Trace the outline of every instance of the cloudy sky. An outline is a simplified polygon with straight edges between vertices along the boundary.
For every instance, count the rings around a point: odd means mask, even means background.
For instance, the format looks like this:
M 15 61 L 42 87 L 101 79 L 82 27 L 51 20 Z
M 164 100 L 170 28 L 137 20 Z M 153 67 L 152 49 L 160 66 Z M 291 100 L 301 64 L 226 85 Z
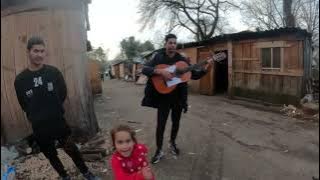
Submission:
M 89 6 L 89 17 L 90 21 L 91 29 L 88 33 L 88 38 L 91 42 L 94 47 L 100 46 L 104 49 L 109 49 L 109 59 L 113 59 L 120 51 L 120 47 L 119 44 L 121 40 L 130 36 L 135 36 L 135 38 L 141 41 L 149 40 L 154 41 L 156 38 L 156 34 L 159 34 L 160 27 L 155 27 L 152 29 L 147 29 L 142 32 L 139 31 L 141 26 L 138 22 L 139 16 L 138 12 L 138 8 L 139 0 L 116 0 L 112 1 L 108 0 L 92 0 L 92 2 Z M 240 14 L 236 12 L 229 15 L 229 20 L 232 27 L 238 31 L 246 30 L 248 28 L 242 24 L 240 20 Z M 180 41 L 189 41 L 190 35 L 185 35 L 188 33 L 180 33 L 182 34 L 177 34 Z

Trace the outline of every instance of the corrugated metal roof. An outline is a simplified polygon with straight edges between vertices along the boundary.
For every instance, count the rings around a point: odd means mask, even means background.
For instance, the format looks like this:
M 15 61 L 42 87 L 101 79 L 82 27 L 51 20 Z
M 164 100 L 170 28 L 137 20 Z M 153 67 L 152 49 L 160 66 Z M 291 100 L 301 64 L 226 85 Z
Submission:
M 141 52 L 140 55 L 143 57 L 147 56 L 153 53 L 153 51 L 143 51 L 145 52 Z
M 137 57 L 132 59 L 133 63 L 137 63 L 140 64 L 144 62 L 142 61 L 144 61 L 142 57 Z
M 113 60 L 111 63 L 111 65 L 116 65 L 126 61 L 127 60 L 123 60 L 117 59 L 119 60 Z
M 143 63 L 143 59 L 138 57 L 139 58 L 134 58 L 131 60 L 127 59 L 123 60 L 113 60 L 111 63 L 111 65 L 115 65 L 123 63 L 139 63 L 137 64 Z
M 278 28 L 280 29 L 275 29 L 271 30 L 254 32 L 252 31 L 244 31 L 236 33 L 228 34 L 223 34 L 204 41 L 186 43 L 182 44 L 178 44 L 178 49 L 191 47 L 202 46 L 209 44 L 231 40 L 234 41 L 249 39 L 266 38 L 271 37 L 275 37 L 290 34 L 294 34 L 298 37 L 311 37 L 311 33 L 309 33 L 305 30 L 298 28 Z
M 146 51 L 141 53 L 142 57 L 147 57 L 153 55 L 153 54 L 158 52 L 162 50 L 164 50 L 164 48 L 159 48 L 161 49 L 157 49 L 152 51 Z

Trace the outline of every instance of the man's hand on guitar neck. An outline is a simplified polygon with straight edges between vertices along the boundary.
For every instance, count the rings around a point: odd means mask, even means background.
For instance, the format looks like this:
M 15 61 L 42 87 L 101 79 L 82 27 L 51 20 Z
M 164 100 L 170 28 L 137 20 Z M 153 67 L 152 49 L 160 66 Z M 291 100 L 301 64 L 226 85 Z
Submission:
M 207 71 L 209 67 L 213 62 L 213 59 L 211 58 L 207 58 L 207 62 L 204 67 L 204 70 Z
M 174 77 L 173 74 L 163 69 L 155 69 L 154 72 L 154 74 L 160 75 L 166 80 L 164 81 L 169 81 L 170 80 Z

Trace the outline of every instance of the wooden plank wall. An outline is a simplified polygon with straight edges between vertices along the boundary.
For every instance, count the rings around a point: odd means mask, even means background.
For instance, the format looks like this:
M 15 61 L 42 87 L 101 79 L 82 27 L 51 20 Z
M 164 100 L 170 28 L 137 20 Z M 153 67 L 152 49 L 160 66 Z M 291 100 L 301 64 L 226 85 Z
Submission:
M 234 82 L 233 80 L 234 87 L 247 88 L 251 89 L 255 89 L 259 88 L 260 76 L 259 72 L 256 74 L 244 73 L 248 71 L 248 72 L 255 71 L 261 69 L 261 63 L 259 58 L 258 57 L 258 49 L 253 46 L 253 42 L 245 42 L 243 43 L 233 43 L 232 46 L 232 52 L 233 50 L 232 58 L 233 62 L 234 78 Z
M 191 64 L 196 64 L 198 61 L 198 52 L 197 47 L 193 47 L 195 48 L 190 48 L 182 49 L 180 52 L 184 53 L 187 57 L 189 57 L 191 61 Z M 200 82 L 200 80 L 192 80 L 188 82 L 189 86 L 189 88 L 190 92 L 194 92 L 195 93 L 199 92 Z
M 88 62 L 86 54 L 86 40 L 87 38 L 85 24 L 85 14 L 80 10 L 50 9 L 41 11 L 30 11 L 1 17 L 1 106 L 1 121 L 3 121 L 4 129 L 8 141 L 13 141 L 22 138 L 31 133 L 31 129 L 29 124 L 17 101 L 13 84 L 16 75 L 26 68 L 28 63 L 26 52 L 26 45 L 27 39 L 34 35 L 42 36 L 44 38 L 48 52 L 46 63 L 58 67 L 64 75 L 67 84 L 68 92 L 68 97 L 65 103 L 66 113 L 66 118 L 71 127 L 78 129 L 89 134 L 97 132 L 98 126 L 94 113 L 90 82 L 88 76 Z
M 134 79 L 139 73 L 141 73 L 143 66 L 142 64 L 134 63 L 132 69 L 132 75 Z
M 135 78 L 137 71 L 138 66 L 135 62 L 132 67 L 132 74 L 133 78 Z
M 114 77 L 118 79 L 120 78 L 120 68 L 119 64 L 115 64 L 117 65 L 113 65 L 112 68 L 112 72 Z
M 215 68 L 214 64 L 212 64 L 207 74 L 199 80 L 192 80 L 189 82 L 189 86 L 192 93 L 193 92 L 198 93 L 206 95 L 213 95 L 215 92 Z M 197 47 L 182 49 L 179 51 L 185 53 L 187 56 L 191 58 L 191 63 L 194 64 L 204 60 L 208 57 L 210 56 L 210 51 L 215 52 L 213 51 L 227 50 L 227 43 L 221 43 L 213 45 L 212 45 L 205 47 Z
M 14 86 L 14 82 L 16 75 L 22 71 L 27 66 L 28 62 L 26 54 L 26 46 L 25 46 L 27 38 L 26 35 L 27 33 L 25 27 L 27 28 L 28 18 L 20 15 L 14 16 L 9 16 L 5 18 L 1 18 L 1 124 L 3 128 L 5 138 L 10 140 L 13 139 L 17 139 L 25 136 L 31 133 L 31 128 L 23 112 L 19 106 L 16 96 Z
M 207 95 L 213 95 L 214 84 L 213 79 L 214 69 L 214 65 L 213 67 L 208 69 L 207 74 L 203 76 L 200 80 L 200 85 L 199 90 L 200 94 Z M 199 48 L 198 51 L 198 60 L 200 61 L 204 60 L 208 57 L 210 56 L 210 48 L 206 47 L 204 48 Z
M 271 43 L 276 39 L 262 39 L 264 40 L 252 41 L 247 41 L 233 42 L 233 68 L 234 72 L 233 77 L 233 86 L 239 88 L 243 89 L 256 90 L 273 93 L 280 94 L 285 94 L 295 96 L 300 96 L 301 91 L 303 66 L 303 48 L 301 40 L 287 40 L 283 41 L 283 67 L 279 70 L 263 71 L 261 65 L 260 51 L 259 44 L 264 43 Z M 282 41 L 282 39 L 277 39 L 278 41 Z
M 122 64 L 119 64 L 119 78 L 122 79 L 125 77 L 125 72 L 124 63 L 120 63 Z
M 96 60 L 89 60 L 89 66 L 90 80 L 91 85 L 92 89 L 92 93 L 95 95 L 96 94 L 98 94 L 102 92 L 102 86 L 100 70 L 100 62 Z
M 113 65 L 111 67 L 111 72 L 114 77 L 116 77 L 116 67 L 117 66 Z

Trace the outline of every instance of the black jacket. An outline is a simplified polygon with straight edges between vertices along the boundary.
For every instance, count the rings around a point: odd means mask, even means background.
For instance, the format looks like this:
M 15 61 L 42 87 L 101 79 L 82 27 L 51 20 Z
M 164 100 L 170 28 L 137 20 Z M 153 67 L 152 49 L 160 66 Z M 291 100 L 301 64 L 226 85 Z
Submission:
M 65 99 L 67 94 L 67 90 L 65 82 L 61 73 L 57 68 L 48 65 L 44 65 L 44 67 L 37 71 L 31 71 L 27 69 L 20 73 L 16 78 L 14 83 L 17 96 L 20 105 L 27 115 L 28 120 L 31 122 L 34 134 L 38 136 L 49 137 L 58 137 L 61 135 L 65 135 L 70 132 L 68 127 L 63 116 L 64 112 L 63 103 Z
M 155 55 L 154 58 L 145 64 L 141 72 L 149 78 L 145 88 L 145 95 L 142 101 L 142 106 L 150 107 L 154 108 L 158 108 L 160 104 L 174 104 L 178 103 L 186 112 L 188 105 L 187 101 L 188 97 L 188 83 L 181 83 L 177 85 L 177 88 L 168 94 L 161 94 L 157 92 L 152 82 L 150 77 L 152 77 L 154 70 L 156 65 L 163 64 L 172 65 L 179 61 L 184 61 L 189 64 L 183 56 L 178 53 L 172 58 L 169 58 L 166 54 L 164 50 L 162 50 Z M 206 74 L 206 71 L 200 68 L 191 71 L 192 75 L 191 79 L 195 80 L 199 79 Z

